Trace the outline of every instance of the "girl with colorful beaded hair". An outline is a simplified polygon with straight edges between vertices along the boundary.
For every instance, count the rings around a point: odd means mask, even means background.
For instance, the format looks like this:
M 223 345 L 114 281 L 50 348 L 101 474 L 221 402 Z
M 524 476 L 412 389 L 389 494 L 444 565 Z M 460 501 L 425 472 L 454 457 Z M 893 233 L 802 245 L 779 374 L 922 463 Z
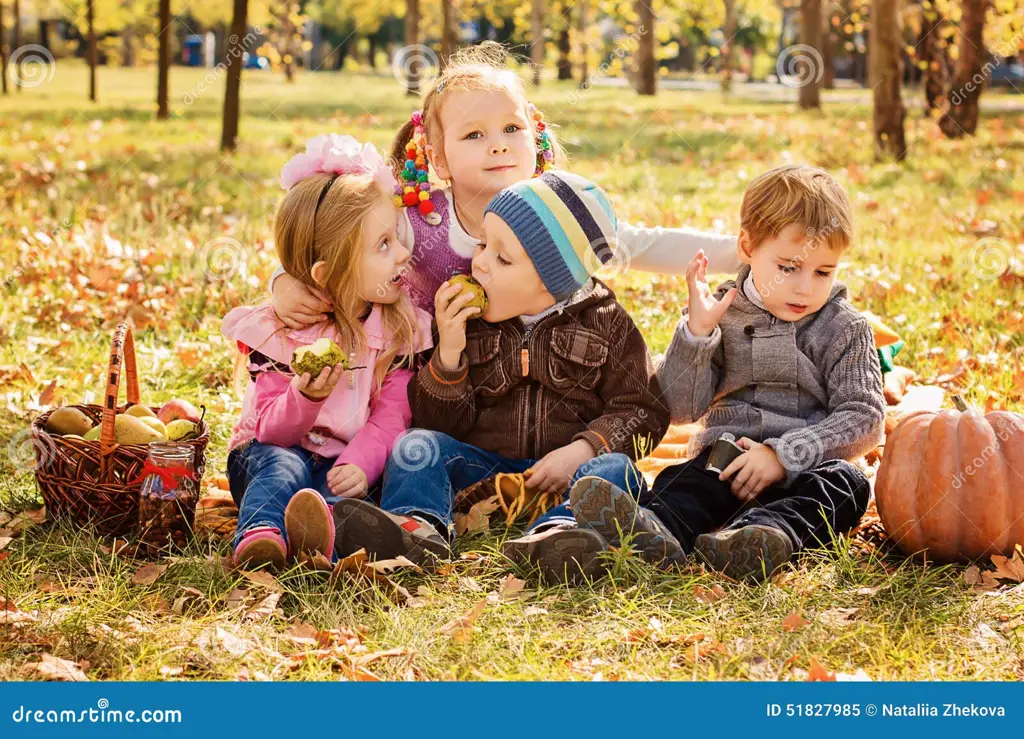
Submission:
M 401 185 L 395 200 L 402 210 L 398 220 L 398 237 L 412 253 L 405 276 L 405 287 L 417 306 L 433 313 L 435 293 L 450 277 L 471 272 L 471 261 L 481 243 L 483 217 L 490 200 L 504 188 L 553 168 L 564 168 L 566 156 L 548 121 L 527 99 L 523 81 L 510 66 L 511 56 L 499 43 L 488 42 L 458 51 L 427 93 L 420 109 L 396 133 L 391 153 Z M 608 264 L 604 274 L 614 269 L 631 268 L 662 273 L 685 274 L 689 259 L 702 249 L 708 258 L 711 272 L 736 272 L 740 265 L 734 236 L 706 233 L 687 228 L 642 228 L 620 222 L 619 230 L 611 242 L 592 245 L 595 263 Z M 331 307 L 330 300 L 278 271 L 271 280 L 275 309 L 286 324 L 299 326 L 318 321 Z M 431 180 L 430 172 L 445 185 L 438 188 Z M 459 300 L 469 300 L 473 295 L 464 291 Z

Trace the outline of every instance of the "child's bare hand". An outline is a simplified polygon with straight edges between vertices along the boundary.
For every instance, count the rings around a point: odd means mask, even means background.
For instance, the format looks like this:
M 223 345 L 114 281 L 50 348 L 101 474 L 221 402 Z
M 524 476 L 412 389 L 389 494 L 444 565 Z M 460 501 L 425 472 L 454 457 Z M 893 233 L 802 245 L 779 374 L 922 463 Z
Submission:
M 741 500 L 751 500 L 769 486 L 782 481 L 786 478 L 786 471 L 772 448 L 746 438 L 741 438 L 736 444 L 748 451 L 737 458 L 720 474 L 719 479 L 725 481 L 733 477 L 731 488 L 734 495 Z
M 327 484 L 333 495 L 346 498 L 365 498 L 368 493 L 368 481 L 365 471 L 353 464 L 343 464 L 331 468 L 327 474 Z
M 466 306 L 475 296 L 473 291 L 463 291 L 460 283 L 453 284 L 446 282 L 440 286 L 435 296 L 435 317 L 439 336 L 437 350 L 441 364 L 447 369 L 454 369 L 459 365 L 462 353 L 466 345 L 466 323 L 468 319 L 480 313 L 480 308 Z
M 272 289 L 272 303 L 276 314 L 287 327 L 294 329 L 300 329 L 312 324 L 327 320 L 326 313 L 334 310 L 331 301 L 321 292 L 311 288 L 289 274 L 285 273 L 278 276 L 274 281 Z
M 708 284 L 706 275 L 708 261 L 701 249 L 691 261 L 686 274 L 689 295 L 688 326 L 692 335 L 702 337 L 710 336 L 737 295 L 737 288 L 731 289 L 718 301 Z
M 578 440 L 550 452 L 542 458 L 529 470 L 525 473 L 526 486 L 544 493 L 563 493 L 567 490 L 570 480 L 582 464 L 596 456 L 593 447 L 585 440 Z
M 316 400 L 323 400 L 329 396 L 346 370 L 341 363 L 332 368 L 324 367 L 317 378 L 312 378 L 308 373 L 300 374 L 296 373 L 292 380 L 293 387 L 307 397 Z

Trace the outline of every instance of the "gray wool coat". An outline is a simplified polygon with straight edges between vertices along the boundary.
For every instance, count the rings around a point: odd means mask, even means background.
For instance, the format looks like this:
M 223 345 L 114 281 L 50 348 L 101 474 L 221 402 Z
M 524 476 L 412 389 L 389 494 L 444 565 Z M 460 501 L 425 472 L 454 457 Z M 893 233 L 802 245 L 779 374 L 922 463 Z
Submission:
M 870 324 L 847 300 L 847 287 L 837 280 L 825 305 L 817 312 L 794 322 L 781 321 L 751 300 L 742 288 L 710 338 L 692 338 L 686 328 L 687 315 L 684 311 L 667 352 L 658 369 L 658 377 L 674 423 L 688 423 L 702 418 L 704 428 L 691 439 L 689 453 L 696 454 L 725 432 L 774 447 L 791 483 L 796 475 L 830 459 L 852 459 L 877 446 L 883 436 L 885 404 L 881 371 Z M 742 286 L 751 269 L 744 265 L 736 280 L 723 283 L 715 291 L 719 300 L 730 288 Z

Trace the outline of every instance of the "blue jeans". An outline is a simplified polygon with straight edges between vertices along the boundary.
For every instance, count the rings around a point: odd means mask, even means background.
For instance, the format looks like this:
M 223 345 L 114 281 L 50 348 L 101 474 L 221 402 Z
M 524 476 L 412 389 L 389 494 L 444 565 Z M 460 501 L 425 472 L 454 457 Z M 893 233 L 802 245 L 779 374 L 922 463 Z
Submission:
M 522 473 L 540 461 L 535 459 L 510 459 L 459 441 L 441 432 L 414 429 L 398 441 L 389 458 L 385 473 L 381 504 L 383 509 L 396 514 L 429 516 L 453 534 L 452 510 L 455 493 L 469 486 L 498 473 Z M 596 476 L 609 481 L 637 498 L 647 491 L 646 481 L 629 457 L 623 454 L 604 454 L 582 463 L 570 480 L 565 492 L 566 496 L 573 483 L 585 476 Z M 537 518 L 529 530 L 576 521 L 566 501 Z
M 277 527 L 285 538 L 284 514 L 286 506 L 297 491 L 303 488 L 311 488 L 318 491 L 332 506 L 339 498 L 331 496 L 326 480 L 327 473 L 334 464 L 334 458 L 324 458 L 298 446 L 289 448 L 253 442 L 247 446 L 231 451 L 228 460 L 228 476 L 231 493 L 239 507 L 238 520 L 234 542 L 236 546 L 246 531 L 259 526 Z

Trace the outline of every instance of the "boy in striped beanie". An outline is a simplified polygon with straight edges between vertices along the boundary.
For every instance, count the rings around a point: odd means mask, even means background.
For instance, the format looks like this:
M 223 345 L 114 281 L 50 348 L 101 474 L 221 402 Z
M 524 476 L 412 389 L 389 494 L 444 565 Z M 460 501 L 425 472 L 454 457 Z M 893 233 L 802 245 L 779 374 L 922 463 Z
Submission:
M 409 557 L 417 562 L 453 539 L 453 503 L 456 493 L 498 473 L 523 473 L 531 501 L 549 501 L 548 510 L 535 518 L 525 536 L 505 543 L 504 553 L 515 563 L 536 565 L 546 579 L 561 581 L 600 574 L 607 542 L 594 530 L 578 527 L 566 502 L 571 488 L 607 480 L 638 497 L 647 487 L 634 462 L 660 442 L 669 424 L 668 413 L 644 339 L 610 289 L 592 275 L 613 256 L 617 221 L 609 199 L 598 186 L 572 173 L 555 170 L 504 189 L 489 203 L 483 223 L 484 244 L 473 260 L 473 275 L 487 293 L 484 310 L 470 303 L 480 292 L 450 279 L 435 294 L 435 349 L 409 386 L 414 429 L 397 442 L 386 469 L 380 509 L 358 500 L 338 503 L 352 511 L 344 538 L 349 549 L 363 547 L 375 558 Z

